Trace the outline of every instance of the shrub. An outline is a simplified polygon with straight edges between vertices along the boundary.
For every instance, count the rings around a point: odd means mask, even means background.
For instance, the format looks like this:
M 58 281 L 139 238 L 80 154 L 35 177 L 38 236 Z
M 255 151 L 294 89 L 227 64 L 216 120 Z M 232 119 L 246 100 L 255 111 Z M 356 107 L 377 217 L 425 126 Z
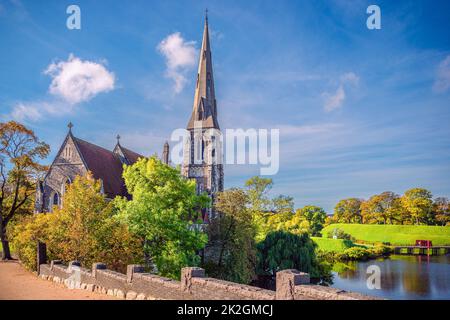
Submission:
M 26 216 L 21 219 L 11 228 L 10 233 L 12 239 L 11 244 L 13 250 L 25 267 L 29 270 L 34 271 L 36 270 L 37 246 L 38 241 L 46 241 L 49 219 L 48 215 L 42 214 L 36 214 L 38 215 Z
M 369 258 L 371 254 L 370 251 L 364 248 L 355 246 L 345 250 L 343 253 L 348 259 L 349 260 L 365 260 Z
M 386 246 L 382 245 L 379 245 L 369 249 L 371 254 L 375 257 L 381 256 L 385 256 L 391 253 L 392 251 L 392 249 Z
M 350 234 L 345 233 L 342 229 L 336 228 L 335 228 L 330 232 L 328 234 L 328 238 L 341 239 L 348 240 L 352 240 L 352 238 Z

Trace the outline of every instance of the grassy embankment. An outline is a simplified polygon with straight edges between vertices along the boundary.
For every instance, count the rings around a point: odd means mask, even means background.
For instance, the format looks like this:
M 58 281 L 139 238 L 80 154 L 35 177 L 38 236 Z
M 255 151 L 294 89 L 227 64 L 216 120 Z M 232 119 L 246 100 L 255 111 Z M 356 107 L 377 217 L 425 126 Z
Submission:
M 336 239 L 327 238 L 315 237 L 311 237 L 312 240 L 318 245 L 318 249 L 322 250 L 326 252 L 342 252 L 347 249 L 355 245 L 350 240 Z
M 362 241 L 369 244 L 382 243 L 388 243 L 391 245 L 414 245 L 416 240 L 431 240 L 434 246 L 445 245 L 450 245 L 450 227 L 436 226 L 423 226 L 401 225 L 376 225 L 354 224 L 333 224 L 326 227 L 322 230 L 322 236 L 326 238 L 328 233 L 332 231 L 334 228 L 338 228 L 349 234 L 358 241 Z M 326 244 L 325 247 L 330 246 L 330 244 Z

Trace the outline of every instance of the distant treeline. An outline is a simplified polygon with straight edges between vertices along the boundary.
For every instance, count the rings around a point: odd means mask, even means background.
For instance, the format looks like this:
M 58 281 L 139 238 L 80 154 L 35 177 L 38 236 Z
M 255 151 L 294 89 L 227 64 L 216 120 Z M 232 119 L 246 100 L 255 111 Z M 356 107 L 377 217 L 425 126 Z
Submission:
M 388 191 L 372 196 L 367 200 L 355 198 L 351 198 L 340 200 L 335 206 L 333 216 L 328 218 L 328 223 L 352 223 L 375 224 L 392 224 L 415 225 L 429 225 L 450 226 L 450 206 L 449 199 L 445 197 L 440 197 L 433 199 L 432 193 L 428 190 L 423 188 L 414 188 L 407 191 L 401 196 L 392 192 Z

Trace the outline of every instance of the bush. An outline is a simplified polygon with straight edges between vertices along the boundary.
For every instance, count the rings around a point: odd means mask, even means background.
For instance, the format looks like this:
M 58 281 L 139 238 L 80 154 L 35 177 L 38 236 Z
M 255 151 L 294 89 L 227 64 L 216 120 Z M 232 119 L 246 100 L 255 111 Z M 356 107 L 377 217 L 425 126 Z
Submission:
M 371 252 L 367 249 L 360 247 L 355 246 L 345 250 L 343 253 L 344 257 L 347 257 L 348 260 L 365 260 L 369 258 L 371 254 Z
M 335 228 L 330 232 L 328 234 L 328 238 L 338 239 L 351 240 L 352 240 L 352 238 L 350 234 L 345 233 L 342 229 L 336 228 Z
M 386 246 L 382 245 L 379 245 L 372 248 L 368 249 L 372 255 L 372 256 L 377 257 L 381 256 L 385 256 L 391 253 L 392 251 L 392 249 Z
M 30 216 L 25 216 L 12 226 L 10 232 L 12 249 L 22 263 L 28 270 L 35 271 L 37 262 L 37 245 L 38 241 L 46 241 L 49 219 L 48 215 L 44 214 L 37 214 Z

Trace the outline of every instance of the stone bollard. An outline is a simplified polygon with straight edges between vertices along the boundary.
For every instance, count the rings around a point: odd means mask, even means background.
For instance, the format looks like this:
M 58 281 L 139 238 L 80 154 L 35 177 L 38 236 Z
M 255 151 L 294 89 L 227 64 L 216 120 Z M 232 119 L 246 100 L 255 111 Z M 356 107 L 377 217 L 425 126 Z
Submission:
M 79 269 L 81 265 L 82 264 L 78 261 L 70 261 L 68 267 L 68 272 L 72 272 L 74 270 L 79 270 Z
M 127 282 L 130 283 L 134 280 L 133 279 L 134 273 L 144 273 L 144 267 L 140 265 L 128 265 L 127 268 Z
M 205 270 L 201 268 L 197 267 L 183 267 L 181 271 L 181 289 L 186 292 L 190 292 L 191 290 L 192 282 L 192 278 L 204 278 L 205 276 Z
M 276 300 L 295 300 L 295 286 L 303 284 L 310 284 L 310 277 L 308 273 L 304 273 L 294 269 L 282 270 L 284 271 L 277 272 L 276 277 Z
M 38 276 L 40 273 L 40 265 L 42 264 L 46 264 L 47 262 L 47 253 L 46 244 L 38 241 L 37 246 L 37 270 Z
M 97 272 L 97 270 L 105 270 L 106 268 L 106 264 L 102 263 L 93 263 L 92 268 L 92 277 L 96 278 Z
M 62 263 L 62 261 L 60 260 L 52 260 L 51 262 L 50 269 L 53 271 L 55 265 L 61 265 Z

